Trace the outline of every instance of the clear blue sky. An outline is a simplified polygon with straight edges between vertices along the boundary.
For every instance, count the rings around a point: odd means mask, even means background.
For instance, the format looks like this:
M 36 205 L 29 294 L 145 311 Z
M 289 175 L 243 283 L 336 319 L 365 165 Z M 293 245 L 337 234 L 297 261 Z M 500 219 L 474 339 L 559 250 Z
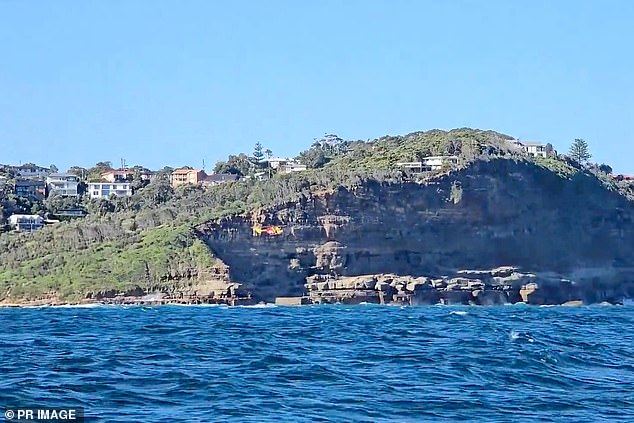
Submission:
M 346 139 L 363 139 L 435 128 L 471 127 L 496 130 L 523 139 L 550 142 L 560 151 L 566 151 L 572 138 L 586 138 L 597 161 L 611 163 L 617 172 L 634 173 L 634 1 L 497 0 L 385 0 L 253 1 L 0 0 L 0 163 L 34 162 L 47 166 L 53 163 L 63 170 L 74 164 L 88 167 L 103 160 L 153 167 L 211 164 L 233 152 L 251 152 L 256 140 L 280 155 L 294 155 L 324 133 L 335 133 Z

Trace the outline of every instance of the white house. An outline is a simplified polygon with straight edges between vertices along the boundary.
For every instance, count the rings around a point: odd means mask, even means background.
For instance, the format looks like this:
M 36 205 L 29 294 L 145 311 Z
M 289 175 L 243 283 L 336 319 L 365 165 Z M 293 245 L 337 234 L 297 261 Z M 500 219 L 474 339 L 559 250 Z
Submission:
M 26 178 L 43 178 L 47 176 L 51 173 L 49 168 L 38 166 L 32 163 L 28 163 L 23 165 L 12 167 L 16 172 L 18 176 Z
M 423 158 L 420 162 L 401 162 L 397 163 L 398 168 L 399 167 L 408 169 L 415 173 L 419 173 L 425 171 L 435 171 L 442 170 L 444 166 L 450 165 L 454 165 L 458 163 L 458 157 L 454 156 L 431 156 Z
M 303 164 L 298 163 L 294 161 L 288 161 L 280 165 L 279 163 L 279 165 L 277 169 L 278 173 L 284 173 L 289 174 L 295 172 L 307 171 L 307 166 Z
M 535 142 L 524 142 L 517 140 L 510 140 L 511 144 L 520 149 L 533 156 L 540 156 L 546 158 L 548 155 L 546 150 L 546 146 L 541 143 Z
M 119 197 L 128 197 L 132 196 L 132 192 L 131 183 L 127 182 L 118 182 L 114 183 L 108 182 L 92 182 L 88 184 L 88 192 L 91 198 L 103 198 L 108 199 L 112 195 Z
M 546 146 L 540 143 L 532 142 L 524 142 L 523 145 L 525 151 L 529 154 L 533 156 L 540 156 L 545 158 L 547 157 Z
M 32 232 L 41 229 L 44 225 L 44 218 L 38 215 L 32 215 L 14 214 L 9 217 L 9 225 L 13 228 L 18 231 L 27 232 Z
M 54 193 L 61 196 L 70 197 L 78 197 L 79 195 L 78 191 L 79 179 L 76 175 L 68 173 L 55 173 L 49 175 L 46 180 L 49 195 Z
M 282 164 L 284 164 L 292 160 L 287 158 L 283 158 L 275 157 L 277 158 L 273 158 L 267 159 L 267 160 L 269 164 L 272 169 L 276 169 Z
M 458 163 L 458 156 L 428 156 L 430 157 L 423 158 L 422 161 L 424 165 L 429 167 L 432 171 L 441 170 L 443 166 L 450 165 L 454 165 Z

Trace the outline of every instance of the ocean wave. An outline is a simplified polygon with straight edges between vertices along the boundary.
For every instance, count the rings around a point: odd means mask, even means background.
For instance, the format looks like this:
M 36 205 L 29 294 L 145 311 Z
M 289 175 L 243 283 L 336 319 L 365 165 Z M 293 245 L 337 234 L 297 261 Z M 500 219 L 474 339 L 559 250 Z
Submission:
M 628 329 L 634 327 L 634 309 L 627 307 L 548 308 L 526 307 L 389 307 L 319 306 L 275 308 L 272 303 L 238 308 L 189 306 L 139 307 L 108 306 L 92 308 L 0 309 L 0 366 L 4 378 L 0 382 L 0 398 L 24 403 L 73 404 L 85 406 L 87 414 L 101 421 L 417 421 L 570 421 L 596 421 L 600 415 L 623 421 L 634 421 L 634 339 Z

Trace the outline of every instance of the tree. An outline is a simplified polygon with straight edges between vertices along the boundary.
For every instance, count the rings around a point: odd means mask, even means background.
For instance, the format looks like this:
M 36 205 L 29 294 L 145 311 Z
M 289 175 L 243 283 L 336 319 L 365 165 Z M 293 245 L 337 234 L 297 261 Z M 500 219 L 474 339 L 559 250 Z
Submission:
M 346 142 L 342 138 L 335 134 L 325 134 L 323 137 L 314 139 L 313 147 L 320 147 L 326 155 L 333 156 L 345 152 Z
M 82 179 L 87 176 L 87 171 L 85 168 L 77 166 L 72 166 L 72 167 L 68 169 L 68 173 L 74 174 L 75 175 Z
M 253 162 L 248 158 L 246 154 L 242 153 L 238 155 L 230 155 L 227 161 L 221 161 L 217 162 L 214 168 L 214 173 L 231 174 L 236 174 L 241 176 L 245 176 L 251 173 L 254 168 Z
M 267 165 L 268 169 L 269 179 L 271 178 L 272 170 L 270 160 L 273 154 L 272 150 L 268 149 L 265 152 L 267 159 Z
M 602 172 L 606 173 L 607 174 L 612 174 L 613 170 L 612 167 L 606 164 L 602 164 L 598 166 L 598 169 Z
M 59 171 L 58 167 L 53 164 L 51 164 L 49 169 L 50 169 L 51 174 L 52 173 L 57 173 Z
M 582 164 L 588 161 L 592 156 L 589 152 L 588 144 L 585 140 L 581 139 L 575 139 L 573 143 L 570 148 L 569 154 L 571 158 Z
M 319 148 L 312 147 L 312 148 L 299 154 L 299 161 L 305 165 L 309 168 L 318 168 L 323 166 L 327 161 L 326 157 L 323 150 Z
M 263 159 L 265 155 L 263 151 L 263 147 L 260 142 L 257 142 L 254 147 L 253 157 L 255 161 L 255 162 L 260 163 Z
M 88 181 L 100 181 L 103 179 L 102 174 L 109 171 L 113 169 L 109 160 L 104 162 L 99 162 L 92 168 L 88 170 L 87 177 Z
M 545 147 L 545 152 L 547 157 L 554 157 L 556 153 L 555 152 L 553 145 L 551 143 L 547 143 Z

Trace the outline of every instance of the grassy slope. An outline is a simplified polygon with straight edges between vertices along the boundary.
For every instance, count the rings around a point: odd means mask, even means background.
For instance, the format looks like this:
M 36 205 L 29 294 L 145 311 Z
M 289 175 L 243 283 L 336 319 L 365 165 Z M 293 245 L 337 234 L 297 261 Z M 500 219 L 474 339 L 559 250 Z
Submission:
M 195 237 L 192 230 L 186 225 L 163 225 L 159 227 L 144 230 L 132 241 L 111 240 L 95 243 L 86 248 L 61 252 L 50 250 L 47 254 L 23 261 L 18 268 L 6 268 L 0 272 L 0 290 L 11 290 L 11 298 L 38 298 L 50 292 L 56 292 L 63 299 L 79 299 L 89 293 L 112 290 L 123 292 L 139 287 L 146 288 L 165 286 L 167 273 L 178 273 L 191 269 L 202 269 L 213 265 L 216 261 L 203 243 Z

